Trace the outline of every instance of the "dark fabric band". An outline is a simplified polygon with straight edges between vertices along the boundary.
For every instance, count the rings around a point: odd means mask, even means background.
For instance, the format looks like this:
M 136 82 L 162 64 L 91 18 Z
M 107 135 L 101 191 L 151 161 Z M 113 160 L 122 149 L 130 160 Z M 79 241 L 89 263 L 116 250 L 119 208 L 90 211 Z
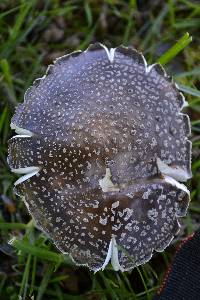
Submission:
M 153 300 L 200 300 L 200 228 L 198 231 L 184 240 L 183 241 L 178 248 L 172 264 L 169 268 L 159 290 Z

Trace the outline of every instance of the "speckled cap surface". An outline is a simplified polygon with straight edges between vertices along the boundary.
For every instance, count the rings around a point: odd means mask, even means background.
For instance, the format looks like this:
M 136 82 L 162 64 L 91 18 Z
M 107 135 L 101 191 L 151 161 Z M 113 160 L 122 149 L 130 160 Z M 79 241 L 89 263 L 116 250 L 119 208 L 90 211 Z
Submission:
M 13 172 L 24 175 L 15 182 L 15 190 L 18 195 L 22 196 L 27 207 L 39 228 L 43 230 L 63 253 L 69 254 L 77 264 L 84 265 L 95 271 L 103 270 L 110 260 L 115 270 L 129 270 L 151 259 L 153 251 L 163 251 L 179 230 L 178 218 L 186 214 L 189 201 L 189 190 L 181 183 L 191 177 L 191 143 L 187 138 L 190 133 L 189 117 L 181 112 L 185 104 L 184 97 L 161 66 L 157 64 L 148 66 L 143 56 L 134 49 L 121 46 L 110 50 L 98 43 L 90 46 L 85 52 L 78 51 L 60 58 L 49 67 L 45 76 L 35 81 L 25 94 L 24 103 L 19 105 L 10 125 L 18 134 L 9 140 L 8 164 Z

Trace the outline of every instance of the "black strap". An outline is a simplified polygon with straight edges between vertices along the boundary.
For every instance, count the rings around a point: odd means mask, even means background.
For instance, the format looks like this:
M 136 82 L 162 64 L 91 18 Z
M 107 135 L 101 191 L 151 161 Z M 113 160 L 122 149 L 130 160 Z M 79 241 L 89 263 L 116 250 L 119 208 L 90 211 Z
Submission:
M 157 295 L 153 300 L 200 300 L 200 228 L 198 231 L 184 240 L 183 241 L 177 250 L 176 254 L 171 266 L 167 272 L 160 289 L 158 290 Z

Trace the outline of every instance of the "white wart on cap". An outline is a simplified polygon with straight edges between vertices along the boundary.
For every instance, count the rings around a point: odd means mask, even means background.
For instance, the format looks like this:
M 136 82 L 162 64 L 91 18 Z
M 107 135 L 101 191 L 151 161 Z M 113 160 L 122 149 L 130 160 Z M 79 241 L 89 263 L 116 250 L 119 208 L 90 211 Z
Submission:
M 129 270 L 151 259 L 153 251 L 163 251 L 179 230 L 178 218 L 186 214 L 189 201 L 189 192 L 185 186 L 177 181 L 185 181 L 191 177 L 191 144 L 187 137 L 191 133 L 188 116 L 180 112 L 185 103 L 182 95 L 160 65 L 156 64 L 148 66 L 143 56 L 134 49 L 121 46 L 110 50 L 98 43 L 90 46 L 85 52 L 78 51 L 62 57 L 49 67 L 45 76 L 35 81 L 25 94 L 24 103 L 19 105 L 12 120 L 12 128 L 16 130 L 17 135 L 10 139 L 8 162 L 12 171 L 24 175 L 15 182 L 15 192 L 22 196 L 30 213 L 38 225 L 53 241 L 62 252 L 69 254 L 78 265 L 85 265 L 94 271 L 103 270 L 110 261 L 115 270 Z

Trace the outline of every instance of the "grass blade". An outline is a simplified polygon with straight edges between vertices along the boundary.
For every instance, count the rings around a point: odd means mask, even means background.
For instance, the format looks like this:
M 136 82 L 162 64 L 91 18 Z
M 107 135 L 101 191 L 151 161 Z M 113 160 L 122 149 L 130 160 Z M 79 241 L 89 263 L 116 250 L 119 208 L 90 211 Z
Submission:
M 48 261 L 54 262 L 58 264 L 59 263 L 66 263 L 72 265 L 73 265 L 73 263 L 68 256 L 66 256 L 62 254 L 55 253 L 55 252 L 43 249 L 37 246 L 32 245 L 27 242 L 20 240 L 16 238 L 14 238 L 8 243 L 10 244 L 15 248 L 18 250 L 21 250 L 22 252 L 29 253 L 41 259 Z
M 22 298 L 20 299 L 24 300 L 28 299 L 26 298 L 28 285 L 28 282 L 30 270 L 31 258 L 32 258 L 31 254 L 29 254 L 27 260 L 25 268 L 23 275 L 22 281 L 19 293 L 19 300 L 21 295 Z
M 192 41 L 192 37 L 188 34 L 190 33 L 185 33 L 185 35 L 177 41 L 177 43 L 173 46 L 159 58 L 157 62 L 163 65 L 164 65 L 170 61 L 180 52 Z
M 192 88 L 182 84 L 178 84 L 178 86 L 179 90 L 183 91 L 183 92 L 193 96 L 200 97 L 200 91 L 196 89 Z
M 0 230 L 5 230 L 20 229 L 26 229 L 26 224 L 20 223 L 1 223 L 0 221 Z
M 39 288 L 38 293 L 36 300 L 41 300 L 45 292 L 47 287 L 52 274 L 54 270 L 54 264 L 51 264 L 47 265 L 45 272 L 44 270 L 44 275 Z

